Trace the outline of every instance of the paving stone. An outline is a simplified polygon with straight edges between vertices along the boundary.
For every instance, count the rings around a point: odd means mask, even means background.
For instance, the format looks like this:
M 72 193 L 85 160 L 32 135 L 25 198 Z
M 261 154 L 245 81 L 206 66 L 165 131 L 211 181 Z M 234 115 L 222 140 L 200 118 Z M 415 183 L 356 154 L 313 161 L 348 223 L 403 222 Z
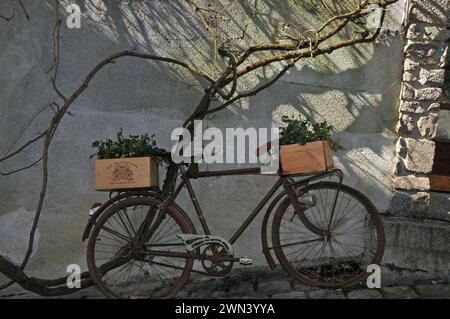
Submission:
M 294 287 L 294 291 L 307 291 L 320 290 L 316 287 L 310 286 L 299 282 L 294 281 L 293 285 Z
M 450 299 L 450 285 L 437 284 L 437 285 L 430 284 L 426 284 L 424 285 L 420 285 L 416 286 L 416 291 L 421 298 L 430 299 Z
M 329 290 L 315 290 L 317 291 L 312 291 L 307 293 L 308 297 L 311 299 L 345 299 L 345 295 L 341 292 L 343 291 Z
M 411 288 L 407 286 L 396 286 L 392 287 L 387 287 L 382 289 L 384 298 L 389 299 L 418 299 L 419 297 L 412 288 Z
M 185 299 L 189 298 L 189 296 L 190 294 L 188 290 L 182 290 L 178 292 L 175 297 L 177 299 Z
M 291 283 L 287 280 L 273 280 L 269 281 L 262 281 L 258 283 L 257 288 L 257 292 L 263 294 L 270 294 L 284 292 L 291 291 L 292 289 Z
M 360 290 L 356 290 L 350 291 L 346 296 L 350 299 L 382 299 L 383 297 L 380 291 L 376 289 L 361 289 Z
M 270 297 L 273 299 L 307 299 L 307 296 L 305 292 L 301 291 L 293 291 L 295 292 L 291 292 L 285 293 L 275 294 Z
M 256 292 L 255 291 L 252 284 L 247 282 L 245 282 L 233 289 L 232 290 L 234 295 L 240 296 L 243 295 L 252 295 Z
M 177 296 L 178 299 L 222 299 L 226 298 L 227 299 L 232 297 L 231 295 L 224 291 L 218 291 L 220 290 L 212 292 L 206 293 L 201 291 L 197 292 L 193 292 L 189 297 L 184 298 L 180 298 Z
M 214 292 L 208 296 L 204 297 L 205 298 L 211 298 L 216 299 L 229 298 L 234 297 L 228 293 L 227 293 L 223 291 L 216 291 Z

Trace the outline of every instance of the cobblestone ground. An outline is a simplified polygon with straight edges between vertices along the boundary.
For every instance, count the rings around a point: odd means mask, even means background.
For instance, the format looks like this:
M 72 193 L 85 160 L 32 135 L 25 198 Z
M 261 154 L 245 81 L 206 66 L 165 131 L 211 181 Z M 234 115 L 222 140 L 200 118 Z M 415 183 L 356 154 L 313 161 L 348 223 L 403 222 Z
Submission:
M 383 287 L 379 289 L 355 289 L 347 291 L 319 289 L 304 285 L 292 279 L 282 270 L 271 271 L 266 268 L 235 269 L 224 278 L 213 278 L 201 276 L 193 276 L 176 297 L 180 299 L 236 298 L 241 299 L 450 299 L 450 283 L 440 280 L 430 280 L 410 283 L 410 285 L 392 286 Z M 73 298 L 91 299 L 104 298 L 102 294 L 94 287 L 77 292 L 69 296 L 57 297 L 66 299 Z M 0 292 L 0 298 L 6 299 L 29 298 L 45 298 L 28 292 L 15 290 Z

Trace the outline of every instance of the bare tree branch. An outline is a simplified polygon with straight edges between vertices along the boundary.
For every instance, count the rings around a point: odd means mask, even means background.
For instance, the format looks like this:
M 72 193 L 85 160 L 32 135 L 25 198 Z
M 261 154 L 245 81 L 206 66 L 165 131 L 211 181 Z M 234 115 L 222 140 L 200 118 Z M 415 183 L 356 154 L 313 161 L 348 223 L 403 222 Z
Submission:
M 5 16 L 0 14 L 0 19 L 2 19 L 8 22 L 15 18 L 16 14 L 16 9 L 17 3 L 18 3 L 22 10 L 27 20 L 30 21 L 30 17 L 27 10 L 22 1 L 23 0 L 11 0 L 12 2 L 12 11 L 11 15 L 7 16 Z

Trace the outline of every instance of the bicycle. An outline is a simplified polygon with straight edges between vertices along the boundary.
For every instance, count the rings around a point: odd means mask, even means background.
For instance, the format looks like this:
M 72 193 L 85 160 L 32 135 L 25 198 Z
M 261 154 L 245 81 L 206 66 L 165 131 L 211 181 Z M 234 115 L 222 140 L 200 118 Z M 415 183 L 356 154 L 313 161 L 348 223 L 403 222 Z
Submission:
M 261 235 L 263 253 L 270 267 L 276 268 L 273 252 L 283 268 L 294 278 L 309 285 L 327 288 L 348 288 L 359 284 L 367 278 L 367 265 L 380 263 L 384 252 L 385 242 L 384 228 L 379 212 L 367 197 L 358 191 L 343 184 L 343 172 L 337 169 L 308 176 L 302 174 L 280 177 L 229 240 L 212 235 L 191 183 L 192 176 L 187 173 L 184 164 L 174 166 L 177 172 L 171 192 L 166 193 L 150 190 L 122 191 L 98 208 L 85 229 L 83 240 L 88 238 L 87 257 L 88 268 L 93 281 L 108 298 L 172 298 L 185 284 L 191 273 L 220 277 L 229 273 L 235 263 L 246 265 L 253 263 L 249 257 L 234 257 L 233 246 L 272 198 L 262 222 Z M 177 197 L 185 187 L 193 204 L 203 232 L 198 234 L 191 219 L 175 201 Z M 229 170 L 199 172 L 195 178 L 256 174 L 260 173 L 259 167 Z M 269 237 L 269 222 L 272 217 L 271 232 Z M 323 181 L 327 177 L 338 181 Z M 195 269 L 194 262 L 200 263 Z

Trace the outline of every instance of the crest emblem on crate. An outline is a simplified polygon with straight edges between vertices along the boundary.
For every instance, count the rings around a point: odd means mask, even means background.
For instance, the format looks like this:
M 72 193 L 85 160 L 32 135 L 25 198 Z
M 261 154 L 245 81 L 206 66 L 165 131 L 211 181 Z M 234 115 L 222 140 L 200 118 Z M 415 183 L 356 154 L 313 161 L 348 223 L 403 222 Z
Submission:
M 128 163 L 117 163 L 114 167 L 114 169 L 112 175 L 112 181 L 115 182 L 124 181 L 131 182 L 134 180 L 133 173 Z
M 149 157 L 141 157 L 137 158 L 127 158 L 109 159 L 95 160 L 95 188 L 99 190 L 128 189 L 147 188 L 159 185 L 159 167 L 157 161 Z

